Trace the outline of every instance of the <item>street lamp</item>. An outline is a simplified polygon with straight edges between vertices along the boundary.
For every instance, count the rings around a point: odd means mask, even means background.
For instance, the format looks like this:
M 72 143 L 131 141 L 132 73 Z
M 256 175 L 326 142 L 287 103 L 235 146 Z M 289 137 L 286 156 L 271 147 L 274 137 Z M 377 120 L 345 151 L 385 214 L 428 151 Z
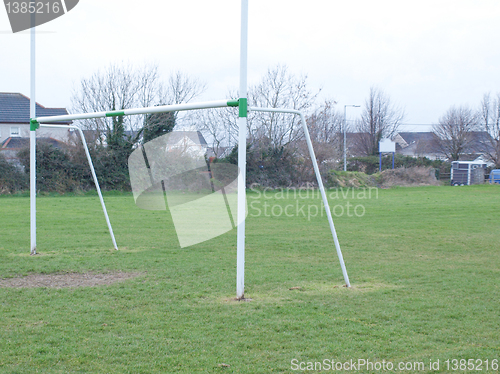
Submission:
M 349 107 L 360 107 L 360 105 L 344 105 L 344 119 L 343 124 L 344 142 L 343 151 L 344 167 L 344 171 L 348 171 L 345 169 L 347 168 L 346 155 L 346 108 Z

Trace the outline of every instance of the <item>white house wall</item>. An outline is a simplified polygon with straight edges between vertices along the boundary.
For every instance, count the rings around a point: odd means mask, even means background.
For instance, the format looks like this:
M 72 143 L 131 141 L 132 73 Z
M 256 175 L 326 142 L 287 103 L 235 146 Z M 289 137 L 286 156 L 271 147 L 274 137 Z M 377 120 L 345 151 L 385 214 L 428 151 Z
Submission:
M 11 137 L 11 127 L 19 127 L 20 131 L 20 137 L 25 138 L 29 137 L 30 130 L 30 126 L 26 124 L 17 124 L 0 124 L 0 144 L 4 142 L 7 138 Z M 68 141 L 68 129 L 50 128 L 41 128 L 37 130 L 37 137 L 53 138 L 64 142 Z

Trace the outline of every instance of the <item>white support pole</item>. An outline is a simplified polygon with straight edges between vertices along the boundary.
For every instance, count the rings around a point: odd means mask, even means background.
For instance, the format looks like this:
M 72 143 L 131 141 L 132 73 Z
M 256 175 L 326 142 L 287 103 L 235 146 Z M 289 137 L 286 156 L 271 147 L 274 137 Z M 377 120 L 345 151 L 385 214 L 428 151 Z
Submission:
M 30 126 L 30 243 L 30 255 L 36 255 L 36 129 Z M 35 84 L 35 27 L 31 27 L 30 50 L 30 118 L 36 118 Z
M 288 113 L 300 115 L 306 140 L 316 177 L 318 185 L 322 198 L 328 220 L 338 256 L 345 282 L 347 287 L 351 287 L 338 239 L 332 217 L 319 169 L 310 137 L 304 114 L 297 110 L 293 110 L 273 108 L 258 108 L 252 107 L 248 109 L 250 111 L 271 112 Z
M 237 299 L 244 299 L 244 281 L 245 259 L 245 224 L 246 202 L 246 153 L 247 119 L 247 56 L 248 34 L 248 0 L 241 0 L 241 33 L 240 56 L 240 76 L 239 99 L 239 111 L 238 164 L 239 171 L 238 186 L 238 195 L 237 215 L 238 219 L 237 234 L 237 273 L 236 286 Z
M 91 171 L 91 172 L 101 204 L 104 214 L 105 218 L 111 237 L 113 245 L 115 250 L 119 250 L 118 249 L 113 231 L 106 208 L 101 191 L 95 171 L 88 148 L 84 135 L 81 129 L 75 126 L 67 125 L 53 125 L 41 124 L 40 127 L 55 128 L 74 129 L 78 131 L 82 141 L 85 151 L 86 155 Z

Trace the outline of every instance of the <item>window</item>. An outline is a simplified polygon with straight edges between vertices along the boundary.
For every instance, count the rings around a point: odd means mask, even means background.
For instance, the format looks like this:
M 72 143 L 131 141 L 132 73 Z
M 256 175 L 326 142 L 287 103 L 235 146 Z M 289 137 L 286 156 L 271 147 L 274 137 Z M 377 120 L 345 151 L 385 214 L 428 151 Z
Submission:
M 15 126 L 11 126 L 13 127 L 10 127 L 10 136 L 13 137 L 19 137 L 21 136 L 20 132 L 20 128 Z

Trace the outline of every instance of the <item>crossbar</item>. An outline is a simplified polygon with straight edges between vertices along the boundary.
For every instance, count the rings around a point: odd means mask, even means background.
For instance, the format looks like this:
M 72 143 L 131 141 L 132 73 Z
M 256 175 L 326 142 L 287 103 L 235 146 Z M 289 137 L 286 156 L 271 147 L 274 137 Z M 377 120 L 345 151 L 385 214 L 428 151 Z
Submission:
M 48 123 L 97 118 L 102 118 L 120 116 L 136 115 L 140 114 L 159 113 L 165 112 L 182 111 L 213 108 L 232 107 L 238 106 L 238 100 L 219 100 L 217 101 L 213 101 L 193 103 L 167 105 L 139 108 L 135 108 L 112 111 L 95 112 L 76 114 L 53 116 L 46 116 L 32 119 L 38 123 Z

